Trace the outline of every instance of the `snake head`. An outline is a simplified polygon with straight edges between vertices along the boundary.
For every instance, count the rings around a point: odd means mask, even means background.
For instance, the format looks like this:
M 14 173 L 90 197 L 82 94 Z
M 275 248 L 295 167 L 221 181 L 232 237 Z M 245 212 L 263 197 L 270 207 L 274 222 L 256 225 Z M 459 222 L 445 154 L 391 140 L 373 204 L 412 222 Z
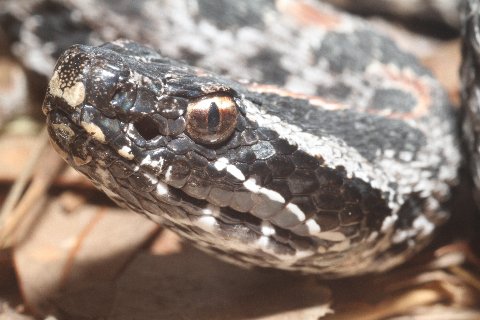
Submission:
M 235 92 L 225 85 L 221 85 L 202 71 L 179 65 L 172 61 L 161 57 L 149 49 L 132 42 L 121 41 L 114 44 L 107 44 L 98 48 L 79 45 L 72 47 L 61 56 L 50 81 L 46 98 L 43 107 L 44 113 L 55 123 L 54 117 L 69 117 L 69 122 L 58 118 L 57 124 L 49 127 L 59 132 L 58 139 L 54 139 L 55 131 L 51 131 L 53 141 L 59 151 L 70 149 L 63 145 L 65 138 L 72 137 L 64 123 L 71 123 L 81 127 L 95 140 L 104 144 L 112 143 L 118 145 L 118 152 L 128 158 L 132 157 L 132 141 L 136 146 L 151 148 L 164 144 L 166 138 L 177 137 L 183 134 L 188 136 L 196 143 L 204 145 L 219 145 L 231 136 L 236 129 L 239 109 L 235 101 Z M 118 138 L 121 132 L 126 132 L 131 140 L 113 141 Z M 148 62 L 149 68 L 143 66 Z
M 222 254 L 222 258 L 245 265 L 259 265 L 335 275 L 389 267 L 381 261 L 390 246 L 396 217 L 404 210 L 418 215 L 423 208 L 423 198 L 403 205 L 393 201 L 404 201 L 393 196 L 397 184 L 389 184 L 387 173 L 375 166 L 376 157 L 385 146 L 369 133 L 390 136 L 394 127 L 396 136 L 407 137 L 402 130 L 412 130 L 397 122 L 344 109 L 334 110 L 310 105 L 307 99 L 279 95 L 271 92 L 256 92 L 248 85 L 170 60 L 148 48 L 132 42 L 119 41 L 98 47 L 73 46 L 60 57 L 50 82 L 43 106 L 47 119 L 51 141 L 62 157 L 73 167 L 87 176 L 118 203 L 164 224 L 205 250 Z M 349 123 L 356 123 L 357 132 L 348 131 Z M 412 143 L 419 140 L 415 134 Z

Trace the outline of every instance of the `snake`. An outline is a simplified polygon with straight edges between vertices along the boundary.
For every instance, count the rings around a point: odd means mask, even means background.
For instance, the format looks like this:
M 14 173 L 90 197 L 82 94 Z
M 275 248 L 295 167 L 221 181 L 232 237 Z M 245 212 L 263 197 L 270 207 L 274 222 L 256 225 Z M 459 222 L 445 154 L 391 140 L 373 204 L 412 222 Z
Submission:
M 478 27 L 479 23 L 480 3 L 477 1 L 470 0 L 465 2 L 462 18 L 462 35 L 464 40 L 462 47 L 463 57 L 461 69 L 462 97 L 463 105 L 462 124 L 462 129 L 464 140 L 470 156 L 469 165 L 475 187 L 474 194 L 477 201 L 480 200 L 480 169 L 478 165 L 480 162 L 480 144 L 479 115 L 478 86 L 480 49 L 478 45 L 480 38 Z
M 460 156 L 456 117 L 445 91 L 429 70 L 382 31 L 363 20 L 316 1 L 265 0 L 252 2 L 208 1 L 144 1 L 113 6 L 109 1 L 95 1 L 95 11 L 91 1 L 49 1 L 50 6 L 37 6 L 52 15 L 66 11 L 76 13 L 55 21 L 81 43 L 58 51 L 58 34 L 37 33 L 35 40 L 20 41 L 18 48 L 39 73 L 51 73 L 43 108 L 52 145 L 68 164 L 86 176 L 114 201 L 169 228 L 199 248 L 223 260 L 245 267 L 262 267 L 316 274 L 327 279 L 388 270 L 406 261 L 430 242 L 437 228 L 449 218 L 444 205 L 457 178 Z M 37 15 L 28 28 L 46 29 Z M 54 69 L 52 56 L 60 55 Z

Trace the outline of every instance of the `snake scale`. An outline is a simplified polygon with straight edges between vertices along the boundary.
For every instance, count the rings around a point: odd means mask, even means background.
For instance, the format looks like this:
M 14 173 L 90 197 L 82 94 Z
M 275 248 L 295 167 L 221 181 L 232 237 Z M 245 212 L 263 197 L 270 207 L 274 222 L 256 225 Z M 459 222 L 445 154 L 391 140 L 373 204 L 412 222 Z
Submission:
M 65 11 L 74 13 L 56 20 L 79 43 L 96 44 L 121 37 L 148 43 L 143 45 L 127 40 L 118 40 L 99 46 L 75 45 L 63 53 L 56 64 L 43 106 L 52 143 L 61 156 L 73 167 L 88 177 L 113 200 L 170 228 L 200 248 L 225 260 L 244 266 L 258 266 L 320 274 L 324 277 L 341 277 L 388 269 L 403 262 L 428 243 L 436 227 L 449 217 L 442 205 L 456 180 L 460 157 L 455 117 L 446 94 L 431 72 L 389 38 L 366 22 L 316 1 L 267 0 L 238 2 L 222 1 L 143 1 L 113 6 L 109 1 L 96 1 L 96 10 L 86 10 L 92 1 L 48 1 L 34 7 L 53 15 Z M 32 42 L 22 41 L 21 31 L 17 49 L 26 53 L 25 61 L 40 73 L 50 74 L 53 57 L 64 50 L 57 33 L 38 32 Z M 23 34 L 26 38 L 46 26 L 37 14 Z M 20 22 L 23 10 L 18 9 L 10 20 Z
M 467 149 L 470 156 L 470 167 L 476 188 L 476 198 L 480 201 L 480 142 L 479 138 L 480 134 L 480 116 L 479 103 L 478 88 L 480 61 L 480 49 L 478 45 L 480 40 L 480 35 L 478 27 L 480 22 L 480 1 L 469 0 L 465 2 L 465 7 L 462 23 L 463 27 L 462 31 L 464 40 L 462 50 L 463 54 L 463 58 L 461 70 L 462 82 L 462 100 L 464 104 L 462 119 L 462 130 Z

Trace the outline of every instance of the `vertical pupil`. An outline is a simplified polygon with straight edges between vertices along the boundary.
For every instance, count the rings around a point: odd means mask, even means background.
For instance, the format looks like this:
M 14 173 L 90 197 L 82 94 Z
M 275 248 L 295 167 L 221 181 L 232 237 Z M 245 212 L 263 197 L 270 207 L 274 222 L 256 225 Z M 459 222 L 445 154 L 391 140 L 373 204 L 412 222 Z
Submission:
M 208 113 L 208 130 L 211 132 L 216 132 L 218 126 L 220 122 L 220 112 L 218 106 L 214 101 L 210 105 Z

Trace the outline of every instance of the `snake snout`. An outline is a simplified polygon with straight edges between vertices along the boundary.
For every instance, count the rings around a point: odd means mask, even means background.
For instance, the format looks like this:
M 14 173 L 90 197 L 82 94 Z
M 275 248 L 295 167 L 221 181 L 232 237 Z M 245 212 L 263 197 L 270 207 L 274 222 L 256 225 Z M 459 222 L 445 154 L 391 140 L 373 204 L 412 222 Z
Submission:
M 85 102 L 87 94 L 86 81 L 88 77 L 88 70 L 90 63 L 90 56 L 82 46 L 73 46 L 63 54 L 58 60 L 48 86 L 47 92 L 42 109 L 46 115 L 51 111 L 57 109 L 61 110 L 67 114 L 75 113 L 81 106 Z

